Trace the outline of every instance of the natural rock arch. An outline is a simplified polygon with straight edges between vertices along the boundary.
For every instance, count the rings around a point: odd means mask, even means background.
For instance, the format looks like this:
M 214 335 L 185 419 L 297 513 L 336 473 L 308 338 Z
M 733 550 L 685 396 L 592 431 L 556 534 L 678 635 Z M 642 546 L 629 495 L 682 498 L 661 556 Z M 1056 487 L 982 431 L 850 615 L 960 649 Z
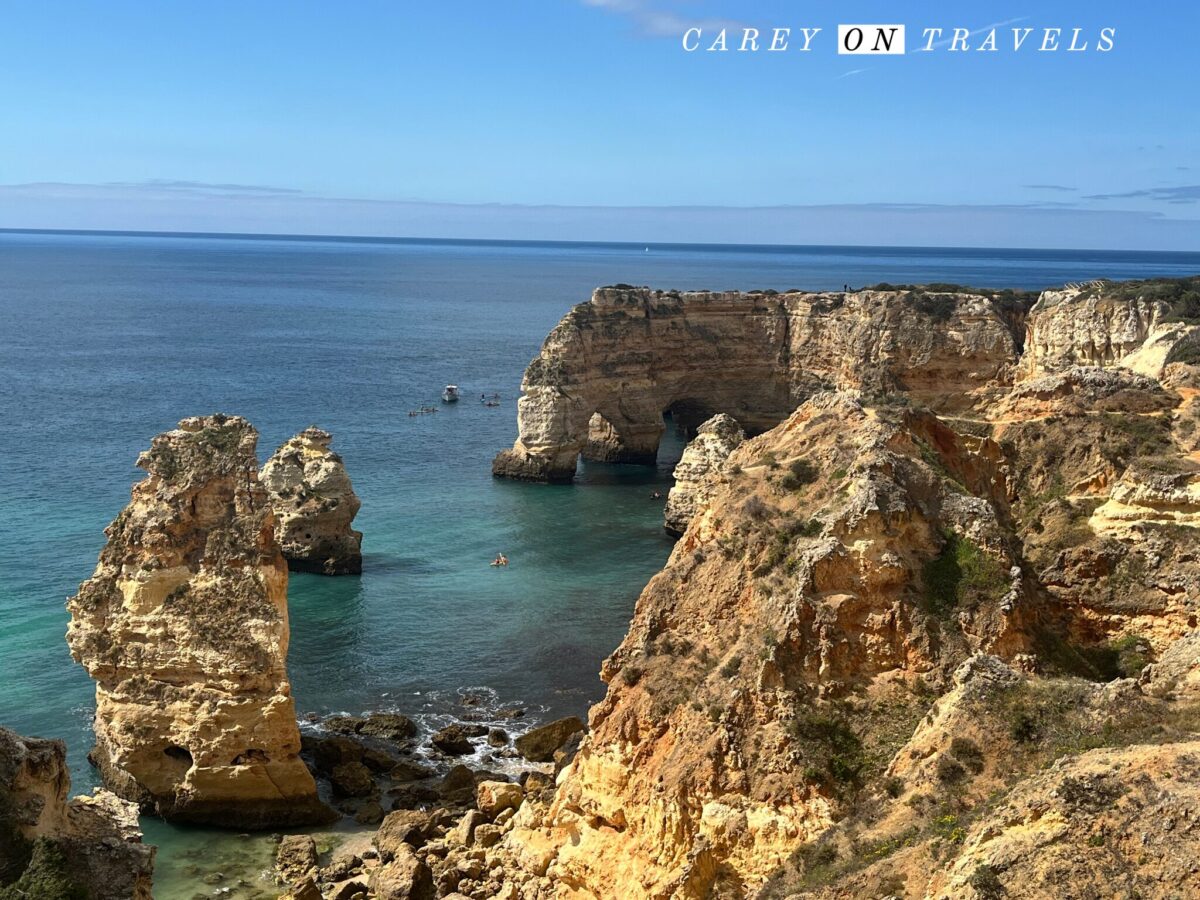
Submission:
M 985 295 L 946 292 L 935 305 L 917 302 L 913 291 L 899 290 L 848 293 L 700 292 L 678 293 L 622 286 L 596 289 L 591 300 L 572 309 L 548 337 L 526 372 L 518 405 L 518 437 L 512 449 L 499 453 L 492 468 L 496 476 L 547 482 L 571 481 L 579 456 L 613 462 L 653 463 L 664 427 L 663 412 L 674 409 L 694 427 L 717 412 L 732 416 L 753 436 L 775 426 L 816 390 L 851 389 L 872 393 L 904 391 L 920 401 L 946 408 L 970 406 L 974 396 L 956 386 L 973 383 L 986 391 L 1009 381 L 1018 356 L 1014 320 Z

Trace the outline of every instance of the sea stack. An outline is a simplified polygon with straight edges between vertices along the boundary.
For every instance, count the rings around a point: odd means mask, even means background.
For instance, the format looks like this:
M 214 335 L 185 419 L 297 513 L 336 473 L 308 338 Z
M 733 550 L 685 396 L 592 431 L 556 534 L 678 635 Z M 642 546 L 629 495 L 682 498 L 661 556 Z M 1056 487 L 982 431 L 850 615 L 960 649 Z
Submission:
M 184 419 L 177 429 L 158 435 L 136 462 L 149 476 L 133 487 L 131 501 L 106 530 L 108 539 L 93 575 L 68 602 L 71 618 L 67 638 L 73 655 L 97 682 L 96 744 L 91 757 L 111 791 L 166 819 L 258 829 L 330 821 L 335 815 L 318 800 L 315 781 L 299 757 L 300 740 L 286 667 L 288 637 L 287 566 L 274 535 L 274 517 L 257 473 L 257 432 L 244 418 L 219 415 Z
M 276 519 L 275 534 L 291 570 L 329 575 L 360 574 L 362 567 L 361 542 L 363 534 L 350 528 L 361 504 L 354 491 L 340 456 L 330 449 L 332 434 L 311 426 L 285 442 L 266 463 L 261 472 L 261 481 L 265 485 Z
M 725 468 L 728 457 L 746 438 L 744 431 L 734 419 L 722 413 L 711 418 L 700 426 L 695 437 L 685 449 L 674 471 L 675 483 L 669 493 L 664 513 L 664 529 L 673 536 L 681 536 L 697 511 L 702 509 L 725 481 Z

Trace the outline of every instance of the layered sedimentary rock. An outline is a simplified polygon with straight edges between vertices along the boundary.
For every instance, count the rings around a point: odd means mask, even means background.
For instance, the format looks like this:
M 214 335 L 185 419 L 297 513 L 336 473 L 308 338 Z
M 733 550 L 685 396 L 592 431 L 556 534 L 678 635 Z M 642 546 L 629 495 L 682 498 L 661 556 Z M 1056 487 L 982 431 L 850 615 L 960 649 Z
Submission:
M 1101 282 L 1085 286 L 1076 286 L 1043 292 L 1028 315 L 1028 335 L 1021 367 L 1026 374 L 1052 372 L 1078 365 L 1104 367 L 1121 366 L 1154 378 L 1161 372 L 1171 351 L 1191 327 L 1170 319 L 1171 308 L 1167 303 L 1149 296 L 1110 296 Z
M 1005 320 L 1039 335 L 1041 363 L 1012 356 L 990 378 L 925 383 L 890 356 L 889 390 L 817 392 L 772 430 L 744 442 L 714 470 L 666 567 L 642 592 L 628 636 L 602 669 L 609 693 L 591 712 L 589 733 L 548 802 L 526 801 L 494 855 L 527 898 L 662 898 L 823 896 L 1025 897 L 1045 881 L 1099 895 L 1114 883 L 1133 894 L 1183 890 L 1190 873 L 1176 861 L 1200 853 L 1200 837 L 1161 826 L 1162 810 L 1188 821 L 1194 799 L 1187 786 L 1200 721 L 1196 644 L 1200 599 L 1200 527 L 1195 520 L 1200 463 L 1189 440 L 1196 371 L 1174 345 L 1157 368 L 1123 364 L 1156 342 L 1152 330 L 1123 341 L 1121 329 L 1142 306 L 1135 296 L 1125 316 L 1079 301 L 1111 333 L 1112 363 L 1095 330 L 1061 343 L 1039 328 L 1040 311 Z M 1133 822 L 1153 849 L 1140 856 L 1121 822 Z M 933 329 L 954 329 L 963 301 Z M 881 373 L 871 370 L 858 379 L 878 386 Z M 571 389 L 554 409 L 587 392 Z
M 518 409 L 518 438 L 512 450 L 499 454 L 492 469 L 499 476 L 542 481 L 570 480 L 581 450 L 610 461 L 654 461 L 667 410 L 694 427 L 719 411 L 731 416 L 753 435 L 772 427 L 788 416 L 804 398 L 820 390 L 854 388 L 869 393 L 904 390 L 921 401 L 946 406 L 968 406 L 978 391 L 1004 381 L 1016 361 L 1019 334 L 1005 304 L 989 297 L 965 293 L 921 294 L 903 290 L 818 293 L 663 292 L 644 288 L 612 287 L 595 290 L 590 301 L 575 307 L 552 332 L 525 374 Z
M 98 900 L 150 900 L 155 847 L 143 844 L 135 805 L 102 790 L 68 800 L 70 786 L 65 745 L 60 741 L 23 737 L 0 727 L 0 896 L 28 897 L 75 896 Z
M 352 529 L 352 522 L 362 504 L 353 489 L 341 457 L 330 449 L 332 434 L 311 426 L 281 445 L 262 468 L 260 478 L 267 490 L 275 518 L 276 537 L 291 570 L 329 575 L 360 574 L 362 568 L 361 533 Z
M 149 474 L 132 489 L 131 501 L 110 526 L 95 572 L 67 604 L 72 616 L 67 638 L 73 655 L 97 682 L 94 761 L 111 791 L 165 818 L 255 828 L 325 821 L 332 813 L 317 799 L 315 782 L 299 757 L 300 741 L 285 663 L 288 638 L 287 567 L 274 536 L 274 518 L 257 474 L 256 431 L 241 417 L 213 416 L 184 419 L 177 429 L 157 436 L 137 464 Z
M 597 289 L 589 302 L 574 307 L 551 333 L 525 374 L 518 409 L 518 436 L 513 448 L 498 454 L 492 469 L 497 476 L 539 481 L 566 481 L 573 477 L 578 455 L 617 462 L 654 461 L 666 411 L 693 427 L 718 412 L 730 415 L 754 435 L 778 424 L 807 397 L 821 390 L 859 389 L 869 396 L 900 395 L 950 415 L 986 406 L 1015 379 L 1035 378 L 1081 366 L 1119 366 L 1155 378 L 1197 327 L 1177 321 L 1178 303 L 1160 297 L 1186 296 L 1185 285 L 1109 285 L 1105 283 L 1032 295 L 951 287 L 866 290 L 851 293 L 667 292 L 624 286 Z
M 745 439 L 745 433 L 736 421 L 722 413 L 711 418 L 700 426 L 694 439 L 688 444 L 674 470 L 674 483 L 669 493 L 664 512 L 664 529 L 675 537 L 681 535 L 694 514 L 706 504 L 719 486 L 725 483 L 725 471 L 727 458 Z

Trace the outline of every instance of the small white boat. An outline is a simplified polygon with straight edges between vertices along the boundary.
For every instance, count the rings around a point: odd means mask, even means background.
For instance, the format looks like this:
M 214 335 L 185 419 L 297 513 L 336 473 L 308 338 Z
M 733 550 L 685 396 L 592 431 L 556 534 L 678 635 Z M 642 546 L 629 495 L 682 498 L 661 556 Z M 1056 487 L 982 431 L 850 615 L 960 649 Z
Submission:
M 460 396 L 458 385 L 446 385 L 446 386 L 442 394 L 442 400 L 446 403 L 450 403 L 459 402 Z

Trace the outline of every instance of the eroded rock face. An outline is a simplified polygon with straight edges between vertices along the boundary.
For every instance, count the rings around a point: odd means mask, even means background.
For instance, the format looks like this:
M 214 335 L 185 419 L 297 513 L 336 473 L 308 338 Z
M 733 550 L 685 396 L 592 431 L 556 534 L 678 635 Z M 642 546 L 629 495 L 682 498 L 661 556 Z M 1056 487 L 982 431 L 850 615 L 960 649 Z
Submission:
M 954 900 L 966 896 L 988 896 L 980 889 L 991 885 L 1007 897 L 1058 896 L 1188 896 L 1196 887 L 1195 861 L 1200 842 L 1195 829 L 1179 825 L 1200 819 L 1200 742 L 1192 741 L 1161 746 L 1147 745 L 1090 751 L 1075 758 L 1068 757 L 1021 786 L 1005 803 L 974 826 L 965 837 L 961 853 L 944 876 L 937 879 L 925 896 L 939 900 Z
M 330 449 L 332 434 L 311 426 L 281 445 L 263 467 L 260 476 L 276 518 L 276 537 L 291 570 L 329 575 L 360 574 L 362 569 L 361 534 L 350 527 L 361 505 L 353 489 L 340 456 Z
M 1073 365 L 1004 388 L 989 402 L 945 419 L 907 403 L 848 391 L 815 394 L 775 429 L 742 443 L 729 457 L 725 478 L 697 508 L 667 564 L 640 597 L 628 636 L 602 669 L 609 693 L 591 712 L 589 733 L 548 804 L 526 801 L 497 853 L 544 897 L 679 898 L 762 896 L 967 896 L 970 887 L 1029 890 L 1047 872 L 1018 827 L 968 828 L 969 814 L 1011 790 L 1014 809 L 1029 809 L 1020 786 L 1064 753 L 1097 746 L 1188 740 L 1197 731 L 1195 637 L 1200 608 L 1200 530 L 1194 522 L 1199 461 L 1180 437 L 1180 412 L 1191 405 L 1191 373 L 1172 368 L 1171 388 L 1136 372 Z M 1002 832 L 1012 851 L 973 850 Z M 1084 833 L 1093 839 L 1115 826 L 1101 816 Z M 1082 882 L 1100 886 L 1109 870 L 1099 867 Z M 1175 885 L 1183 869 L 1166 865 L 1163 877 Z M 1134 880 L 1153 885 L 1157 862 Z M 1027 796 L 1044 797 L 1049 786 L 1037 782 Z M 886 860 L 867 866 L 877 845 Z
M 0 893 L 15 882 L 16 896 L 44 896 L 47 884 L 80 891 L 91 900 L 150 900 L 155 847 L 143 844 L 135 806 L 104 790 L 67 800 L 70 785 L 64 742 L 23 737 L 0 727 Z
M 1166 303 L 1150 299 L 1120 299 L 1104 296 L 1103 288 L 1095 286 L 1074 286 L 1059 290 L 1044 291 L 1029 314 L 1027 334 L 1021 368 L 1023 376 L 1034 376 L 1078 366 L 1108 367 L 1121 366 L 1150 377 L 1159 377 L 1171 351 L 1192 329 L 1183 324 L 1165 321 L 1168 311 Z
M 903 390 L 919 401 L 944 408 L 968 408 L 980 392 L 1006 380 L 1017 359 L 1017 319 L 988 297 L 963 293 L 915 296 L 911 291 L 862 291 L 854 293 L 814 293 L 664 292 L 641 288 L 613 287 L 595 290 L 590 302 L 575 307 L 552 332 L 525 374 L 518 409 L 518 438 L 512 450 L 499 454 L 492 469 L 497 476 L 540 481 L 571 480 L 580 452 L 609 461 L 653 462 L 663 430 L 663 413 L 669 409 L 696 425 L 718 412 L 728 414 L 754 435 L 780 423 L 809 395 L 827 389 L 860 389 L 868 394 Z
M 67 604 L 72 616 L 67 637 L 72 654 L 97 682 L 96 745 L 91 756 L 111 791 L 167 819 L 260 828 L 328 821 L 334 814 L 317 799 L 315 782 L 299 757 L 300 739 L 285 665 L 288 639 L 287 568 L 274 535 L 274 518 L 257 475 L 256 430 L 241 417 L 213 416 L 184 419 L 177 429 L 157 436 L 137 462 L 149 475 L 133 488 L 131 502 L 106 530 L 108 540 L 93 575 Z
M 697 510 L 703 507 L 726 478 L 725 468 L 728 457 L 745 439 L 745 433 L 735 420 L 723 414 L 718 414 L 701 425 L 695 438 L 688 444 L 674 470 L 675 483 L 670 490 L 664 512 L 664 529 L 674 537 L 681 535 Z
M 589 302 L 575 307 L 550 334 L 525 374 L 518 409 L 518 437 L 512 449 L 498 454 L 492 468 L 497 476 L 539 481 L 567 481 L 573 477 L 578 456 L 616 462 L 654 462 L 667 410 L 693 427 L 718 412 L 730 415 L 754 435 L 781 423 L 804 399 L 819 391 L 856 389 L 868 396 L 898 395 L 947 415 L 980 409 L 998 398 L 1015 379 L 1037 379 L 1079 368 L 1118 367 L 1155 379 L 1200 329 L 1172 320 L 1173 307 L 1146 288 L 1097 284 L 1043 292 L 1034 305 L 1032 296 L 963 289 L 898 289 L 835 293 L 666 292 L 622 286 L 597 289 Z
M 962 438 L 925 413 L 867 408 L 856 392 L 817 394 L 774 431 L 744 443 L 729 458 L 740 470 L 693 518 L 667 565 L 640 597 L 629 635 L 603 668 L 610 693 L 591 713 L 591 732 L 563 777 L 552 806 L 539 821 L 533 808 L 517 818 L 513 840 L 557 847 L 549 876 L 602 897 L 701 897 L 763 882 L 799 847 L 831 825 L 844 804 L 832 761 L 819 758 L 820 733 L 850 728 L 839 700 L 882 678 L 893 678 L 898 708 L 919 719 L 923 702 L 903 686 L 906 678 L 947 679 L 956 664 L 977 649 L 1013 655 L 1028 648 L 1023 623 L 1034 614 L 1021 571 L 1001 524 L 1007 508 L 1006 478 L 997 446 L 986 440 Z M 948 629 L 943 616 L 918 607 L 926 563 L 969 544 L 979 563 L 980 580 Z

